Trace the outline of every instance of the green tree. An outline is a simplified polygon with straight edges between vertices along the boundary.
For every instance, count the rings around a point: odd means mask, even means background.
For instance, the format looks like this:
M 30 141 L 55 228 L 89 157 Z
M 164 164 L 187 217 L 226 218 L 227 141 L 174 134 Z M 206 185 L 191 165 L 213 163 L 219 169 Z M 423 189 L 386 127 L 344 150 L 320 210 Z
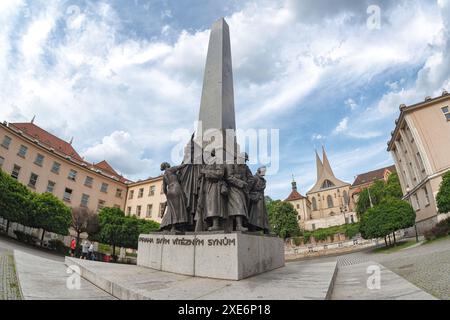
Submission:
M 394 172 L 390 174 L 387 181 L 379 180 L 375 181 L 369 188 L 363 190 L 359 195 L 358 199 L 356 203 L 356 213 L 360 216 L 366 212 L 371 206 L 375 206 L 379 204 L 382 200 L 388 197 L 394 198 L 401 199 L 402 195 L 401 187 L 397 173 Z
M 98 232 L 98 216 L 92 211 L 86 207 L 76 207 L 71 209 L 71 226 L 77 234 L 76 239 L 76 244 L 77 248 L 79 247 L 80 237 L 81 233 L 87 233 L 88 235 L 92 235 Z
M 115 256 L 115 250 L 116 246 L 120 246 L 122 244 L 123 232 L 123 226 L 125 223 L 125 215 L 123 211 L 119 208 L 113 208 L 105 207 L 99 212 L 98 217 L 99 225 L 99 229 L 98 233 L 94 237 L 94 239 L 102 243 L 108 244 L 113 247 L 113 256 Z
M 386 236 L 392 233 L 394 237 L 394 244 L 396 244 L 395 231 L 413 226 L 415 222 L 415 212 L 411 205 L 407 202 L 402 200 L 390 197 L 387 197 L 381 201 L 381 203 L 367 210 L 365 214 L 361 218 L 360 227 L 360 231 L 363 238 L 367 239 L 384 237 L 387 246 Z
M 284 201 L 277 200 L 269 203 L 267 207 L 268 211 L 269 221 L 271 228 L 278 236 L 285 239 L 291 237 L 298 236 L 300 233 L 300 231 L 297 219 L 297 213 L 292 204 Z
M 450 212 L 450 171 L 448 171 L 443 175 L 443 179 L 440 185 L 439 191 L 436 197 L 436 200 L 439 213 L 445 213 Z
M 32 217 L 33 208 L 32 195 L 28 188 L 23 185 L 16 180 L 5 173 L 4 171 L 0 170 L 0 216 L 7 220 L 6 232 L 10 231 L 9 230 L 10 223 L 15 222 L 25 225 L 30 226 L 33 224 Z
M 71 223 L 71 209 L 60 200 L 50 193 L 44 193 L 42 194 L 34 194 L 33 200 L 34 204 L 34 209 L 33 226 L 42 229 L 41 244 L 42 245 L 45 233 L 46 232 L 51 232 L 63 235 L 69 235 L 68 231 Z

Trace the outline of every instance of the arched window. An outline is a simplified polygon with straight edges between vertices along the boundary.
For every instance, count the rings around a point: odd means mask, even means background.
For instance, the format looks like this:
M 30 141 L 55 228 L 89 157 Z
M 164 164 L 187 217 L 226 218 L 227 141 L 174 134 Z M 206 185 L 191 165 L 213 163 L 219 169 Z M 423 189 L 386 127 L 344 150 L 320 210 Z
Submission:
M 317 204 L 316 199 L 314 196 L 312 199 L 312 209 L 313 211 L 317 211 Z
M 323 183 L 321 189 L 323 189 L 330 188 L 335 186 L 330 180 L 326 179 Z
M 333 200 L 332 196 L 330 195 L 328 195 L 327 198 L 327 202 L 328 208 L 330 208 L 334 207 Z

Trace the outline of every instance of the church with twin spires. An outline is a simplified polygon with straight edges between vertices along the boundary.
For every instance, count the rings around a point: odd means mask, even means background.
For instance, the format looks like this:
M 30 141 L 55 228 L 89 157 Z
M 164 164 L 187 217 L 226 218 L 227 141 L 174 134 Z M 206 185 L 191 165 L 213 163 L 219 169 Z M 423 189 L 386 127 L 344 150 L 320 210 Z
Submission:
M 298 212 L 298 219 L 300 227 L 305 230 L 314 230 L 333 226 L 342 225 L 346 223 L 352 223 L 357 221 L 357 215 L 354 211 L 354 204 L 350 195 L 351 184 L 343 181 L 335 177 L 326 153 L 324 148 L 322 148 L 322 160 L 316 152 L 316 159 L 317 175 L 316 182 L 312 188 L 306 193 L 306 196 L 301 195 L 297 190 L 297 186 L 295 181 L 292 182 L 292 190 L 286 201 L 291 203 Z

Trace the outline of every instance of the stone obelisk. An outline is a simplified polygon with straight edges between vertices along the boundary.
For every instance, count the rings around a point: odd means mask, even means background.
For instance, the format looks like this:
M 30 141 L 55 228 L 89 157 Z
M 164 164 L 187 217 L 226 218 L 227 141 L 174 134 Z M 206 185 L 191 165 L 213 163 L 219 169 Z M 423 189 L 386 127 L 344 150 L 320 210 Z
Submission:
M 221 17 L 212 25 L 209 42 L 204 75 L 199 117 L 199 125 L 197 131 L 195 140 L 198 145 L 202 145 L 202 149 L 215 149 L 217 157 L 222 157 L 225 161 L 225 150 L 233 150 L 233 157 L 236 149 L 235 136 L 236 125 L 235 120 L 234 96 L 231 52 L 230 37 L 228 23 Z M 220 142 L 215 136 L 215 141 L 211 141 L 210 134 L 215 132 L 221 134 L 223 138 Z

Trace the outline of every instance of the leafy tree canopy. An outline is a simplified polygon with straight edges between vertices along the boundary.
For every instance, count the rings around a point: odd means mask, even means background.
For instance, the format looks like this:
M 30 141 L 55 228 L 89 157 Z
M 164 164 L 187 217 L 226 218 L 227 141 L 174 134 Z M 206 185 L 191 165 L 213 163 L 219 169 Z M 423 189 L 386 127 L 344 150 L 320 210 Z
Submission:
M 450 170 L 443 175 L 443 179 L 440 185 L 440 188 L 438 193 L 436 197 L 436 200 L 439 213 L 445 213 L 450 212 Z
M 284 201 L 277 200 L 270 202 L 267 206 L 270 226 L 272 231 L 282 238 L 286 238 L 296 236 L 300 234 L 300 230 L 298 224 L 297 217 L 297 213 L 292 204 Z

